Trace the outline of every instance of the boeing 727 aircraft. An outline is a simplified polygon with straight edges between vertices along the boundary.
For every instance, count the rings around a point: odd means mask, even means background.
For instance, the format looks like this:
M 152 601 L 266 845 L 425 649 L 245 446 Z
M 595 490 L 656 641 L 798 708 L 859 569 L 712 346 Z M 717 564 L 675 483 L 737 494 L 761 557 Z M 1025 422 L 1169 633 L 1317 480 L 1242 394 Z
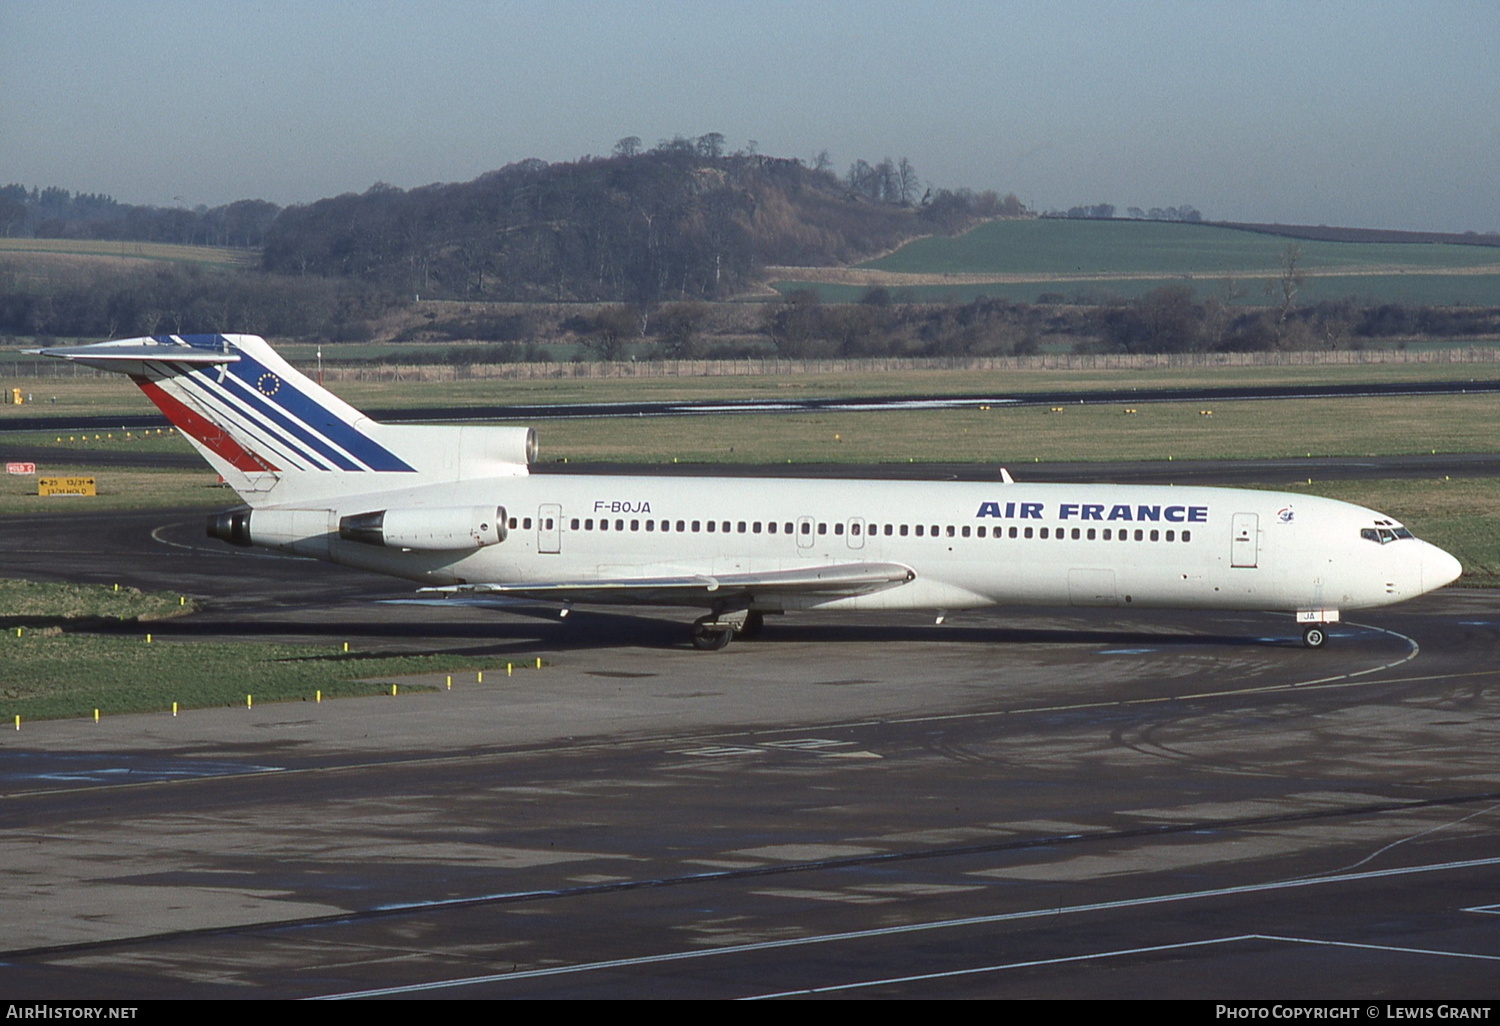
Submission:
M 704 608 L 691 633 L 697 648 L 718 649 L 761 628 L 764 614 L 803 609 L 952 611 L 999 605 L 1073 605 L 1276 611 L 1296 614 L 1307 647 L 1318 648 L 1343 610 L 1389 605 L 1447 585 L 1461 574 L 1458 561 L 1382 513 L 1334 500 L 1283 493 L 1200 487 L 1043 484 L 873 481 L 529 474 L 537 443 L 530 428 L 463 425 L 393 425 L 374 422 L 296 370 L 258 336 L 193 335 L 139 338 L 38 352 L 129 375 L 247 504 L 209 518 L 208 535 L 236 545 L 263 546 L 420 582 L 428 592 L 507 595 L 562 602 L 669 605 Z

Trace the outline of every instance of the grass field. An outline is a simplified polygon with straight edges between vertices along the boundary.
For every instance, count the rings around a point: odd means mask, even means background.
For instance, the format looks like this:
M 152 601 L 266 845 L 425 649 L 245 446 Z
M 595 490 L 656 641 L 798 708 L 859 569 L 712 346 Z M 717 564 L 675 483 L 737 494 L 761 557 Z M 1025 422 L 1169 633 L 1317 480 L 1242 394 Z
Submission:
M 1020 282 L 990 281 L 885 286 L 896 303 L 971 302 L 980 297 L 1032 304 L 1044 296 L 1061 294 L 1067 302 L 1096 303 L 1113 296 L 1131 300 L 1166 285 L 1189 284 L 1199 300 L 1224 297 L 1225 278 L 1208 275 L 1118 278 L 1086 277 Z M 1297 295 L 1300 305 L 1354 297 L 1361 304 L 1395 303 L 1443 306 L 1500 306 L 1500 274 L 1385 274 L 1325 275 L 1306 277 Z M 772 287 L 783 294 L 810 288 L 826 303 L 857 303 L 873 286 L 789 279 L 772 282 Z M 1275 280 L 1269 276 L 1244 276 L 1234 279 L 1240 294 L 1233 304 L 1245 306 L 1267 305 Z
M 176 596 L 110 592 L 107 588 L 0 580 L 0 714 L 8 726 L 18 716 L 26 720 L 130 713 L 170 711 L 174 702 L 182 709 L 220 705 L 245 706 L 247 694 L 255 702 L 302 701 L 360 695 L 390 694 L 390 685 L 380 679 L 420 674 L 465 675 L 463 686 L 474 686 L 475 671 L 505 674 L 506 661 L 445 654 L 399 654 L 358 650 L 347 652 L 335 645 L 305 646 L 215 642 L 176 643 L 152 637 L 156 607 L 178 611 Z
M 1030 303 L 1046 292 L 1069 298 L 1114 295 L 1131 298 L 1166 284 L 1191 283 L 1201 297 L 1224 296 L 1224 282 L 1232 278 L 1240 294 L 1234 301 L 1247 306 L 1267 303 L 1266 287 L 1276 279 L 1289 239 L 1260 233 L 1211 226 L 1161 222 L 1035 219 L 987 222 L 956 238 L 936 236 L 916 240 L 888 255 L 851 269 L 829 268 L 803 275 L 790 271 L 772 286 L 782 292 L 814 287 L 829 303 L 855 301 L 876 283 L 890 289 L 899 301 L 971 300 L 979 295 Z M 1305 273 L 1299 303 L 1355 296 L 1367 301 L 1447 305 L 1500 305 L 1500 248 L 1426 243 L 1348 243 L 1301 240 L 1299 266 Z
M 675 401 L 760 398 L 916 395 L 973 395 L 1099 389 L 1226 387 L 1261 385 L 1311 385 L 1500 379 L 1500 362 L 1400 363 L 1169 367 L 1140 370 L 1116 369 L 924 370 L 866 373 L 630 378 L 471 379 L 450 381 L 328 380 L 329 389 L 361 409 L 496 404 L 558 404 L 666 400 Z M 0 419 L 73 414 L 150 414 L 155 409 L 129 380 L 119 375 L 43 378 L 7 377 L 0 363 L 0 388 L 19 387 L 34 400 L 21 405 L 0 405 Z
M 538 423 L 543 460 L 634 462 L 752 463 L 1007 462 L 1265 458 L 1500 451 L 1500 394 L 1479 393 L 1463 395 L 1181 403 L 1110 404 L 1066 406 L 1056 413 L 1045 407 L 764 415 L 565 419 Z M 65 441 L 59 447 L 59 466 L 96 474 L 120 504 L 152 504 L 153 495 L 177 494 L 177 487 L 202 490 L 204 475 L 175 471 L 126 472 L 87 464 L 87 456 Z M 191 452 L 178 435 L 153 436 L 147 439 L 90 440 L 88 447 Z M 32 478 L 10 477 L 0 489 L 0 509 L 36 486 Z M 45 447 L 71 435 L 4 435 L 10 445 Z M 49 503 L 92 500 L 47 499 Z
M 13 254 L 32 256 L 110 258 L 116 260 L 163 261 L 213 267 L 237 268 L 257 265 L 259 257 L 257 251 L 228 248 L 128 241 L 0 238 L 0 258 Z
M 1222 227 L 1163 222 L 1032 219 L 990 221 L 958 237 L 932 236 L 914 241 L 890 254 L 858 266 L 902 273 L 1041 273 L 1054 274 L 1139 273 L 1167 275 L 1193 273 L 1215 275 L 1275 272 L 1291 239 Z M 1500 267 L 1500 248 L 1476 246 L 1396 243 L 1349 243 L 1302 240 L 1300 266 L 1309 271 L 1339 268 L 1366 270 Z
M 1500 449 L 1500 395 L 1481 394 L 1464 396 L 1409 397 L 1398 401 L 1368 398 L 1239 402 L 1141 404 L 1129 415 L 1124 405 L 1070 406 L 1055 414 L 1042 407 L 959 410 L 659 418 L 585 419 L 548 422 L 538 427 L 544 459 L 755 463 L 774 462 L 1012 462 L 1095 460 L 1242 459 L 1334 455 L 1375 455 L 1428 452 L 1488 452 Z
M 217 484 L 217 476 L 205 463 L 202 470 L 159 470 L 92 466 L 61 461 L 54 465 L 38 464 L 39 475 L 92 476 L 96 481 L 98 496 L 38 496 L 36 476 L 0 475 L 0 515 L 61 513 L 216 505 L 227 507 L 240 504 L 233 492 Z

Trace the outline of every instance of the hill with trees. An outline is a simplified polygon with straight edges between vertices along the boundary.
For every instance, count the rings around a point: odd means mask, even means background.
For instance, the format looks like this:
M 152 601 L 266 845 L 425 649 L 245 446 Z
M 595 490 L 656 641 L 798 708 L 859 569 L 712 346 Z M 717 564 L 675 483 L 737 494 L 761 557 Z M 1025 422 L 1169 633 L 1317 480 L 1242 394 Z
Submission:
M 386 185 L 282 211 L 267 231 L 262 266 L 275 273 L 354 278 L 410 294 L 448 298 L 541 301 L 622 301 L 639 304 L 728 297 L 755 283 L 763 266 L 844 263 L 876 255 L 920 234 L 960 231 L 985 217 L 1024 210 L 1014 197 L 943 190 L 915 199 L 916 175 L 908 161 L 856 162 L 846 179 L 800 161 L 746 153 L 723 154 L 721 136 L 679 138 L 640 153 L 636 139 L 621 140 L 613 156 L 552 164 L 528 159 L 466 182 L 403 190 Z

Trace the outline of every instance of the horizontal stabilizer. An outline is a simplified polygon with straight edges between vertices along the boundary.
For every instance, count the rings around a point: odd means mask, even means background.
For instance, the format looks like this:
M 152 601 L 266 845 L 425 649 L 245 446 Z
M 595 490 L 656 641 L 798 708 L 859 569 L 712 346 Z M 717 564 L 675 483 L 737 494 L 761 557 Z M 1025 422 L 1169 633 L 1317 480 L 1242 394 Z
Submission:
M 225 348 L 216 350 L 168 339 L 134 339 L 116 342 L 67 347 L 52 347 L 25 351 L 29 354 L 48 356 L 109 370 L 116 370 L 126 373 L 142 374 L 141 370 L 127 365 L 149 363 L 169 363 L 205 366 L 234 363 L 240 361 L 240 355 Z
M 557 601 L 681 604 L 687 598 L 701 598 L 705 603 L 730 602 L 784 594 L 842 596 L 866 594 L 907 583 L 917 576 L 909 566 L 892 563 L 851 563 L 791 570 L 715 575 L 693 575 L 515 583 L 478 583 L 419 589 L 423 592 L 454 594 L 499 594 Z

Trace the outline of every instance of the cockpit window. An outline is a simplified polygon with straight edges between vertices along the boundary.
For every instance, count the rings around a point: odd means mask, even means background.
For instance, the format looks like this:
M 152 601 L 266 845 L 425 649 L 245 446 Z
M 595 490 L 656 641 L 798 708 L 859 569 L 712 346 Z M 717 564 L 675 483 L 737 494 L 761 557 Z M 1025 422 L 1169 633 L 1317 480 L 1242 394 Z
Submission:
M 1375 542 L 1382 545 L 1390 543 L 1396 540 L 1414 538 L 1413 534 L 1407 529 L 1403 527 L 1390 527 L 1382 526 L 1374 528 L 1364 528 L 1359 532 L 1362 539 Z M 1390 524 L 1390 521 L 1382 521 L 1381 524 Z

